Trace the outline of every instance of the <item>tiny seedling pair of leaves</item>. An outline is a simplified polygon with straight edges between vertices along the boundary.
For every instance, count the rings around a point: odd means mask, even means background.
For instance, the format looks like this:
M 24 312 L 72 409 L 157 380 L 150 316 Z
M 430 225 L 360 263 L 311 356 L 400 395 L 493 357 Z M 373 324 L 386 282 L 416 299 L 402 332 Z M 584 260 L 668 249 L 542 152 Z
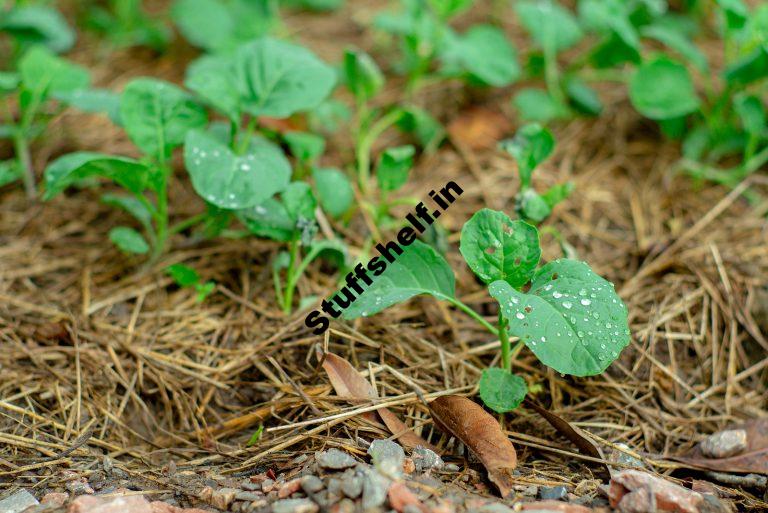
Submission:
M 207 122 L 206 112 L 190 95 L 172 84 L 149 78 L 138 78 L 128 83 L 120 97 L 120 119 L 128 136 L 144 155 L 142 160 L 90 152 L 77 152 L 63 156 L 49 165 L 45 172 L 45 199 L 50 199 L 68 187 L 95 177 L 105 178 L 116 183 L 129 192 L 131 196 L 106 195 L 103 199 L 105 203 L 121 208 L 132 215 L 144 228 L 150 240 L 149 244 L 140 233 L 129 227 L 117 227 L 110 232 L 110 238 L 120 249 L 129 253 L 146 254 L 152 246 L 158 254 L 164 248 L 167 235 L 167 213 L 165 201 L 153 204 L 145 194 L 151 191 L 157 198 L 166 197 L 167 180 L 171 171 L 168 163 L 174 149 L 180 146 L 184 141 L 186 133 L 204 126 Z
M 214 290 L 216 286 L 215 282 L 211 281 L 203 282 L 198 272 L 194 269 L 186 265 L 178 263 L 170 266 L 166 268 L 166 272 L 179 287 L 195 289 L 197 302 L 203 302 Z
M 549 130 L 536 123 L 523 126 L 512 139 L 505 140 L 500 143 L 500 148 L 510 154 L 516 161 L 521 181 L 521 190 L 516 196 L 516 211 L 523 219 L 536 223 L 540 223 L 550 215 L 554 207 L 568 197 L 574 187 L 571 183 L 559 184 L 552 186 L 541 195 L 533 189 L 531 180 L 534 171 L 553 151 L 555 144 L 554 138 Z
M 171 16 L 182 34 L 191 44 L 211 52 L 223 52 L 231 50 L 242 43 L 267 34 L 279 22 L 279 14 L 276 7 L 277 3 L 272 0 L 176 0 L 171 9 Z
M 76 39 L 75 31 L 69 26 L 61 14 L 55 8 L 38 5 L 19 5 L 3 12 L 0 18 L 0 32 L 4 32 L 12 36 L 18 43 L 21 48 L 26 48 L 36 45 L 42 45 L 54 53 L 62 53 L 71 49 Z
M 484 209 L 475 214 L 462 229 L 460 250 L 471 269 L 489 286 L 489 294 L 499 302 L 501 314 L 511 336 L 518 337 L 543 363 L 559 372 L 579 376 L 594 375 L 603 372 L 629 342 L 629 333 L 626 308 L 611 284 L 596 274 L 583 262 L 565 259 L 555 260 L 537 269 L 541 251 L 536 228 L 522 221 L 513 221 L 501 212 Z M 428 294 L 457 305 L 454 276 L 445 259 L 429 246 L 418 240 L 405 248 L 403 252 L 343 314 L 343 318 L 352 319 L 377 313 L 388 307 L 421 294 Z M 499 378 L 498 370 L 486 375 L 485 383 L 507 382 L 500 394 L 495 399 L 489 387 L 484 394 L 498 411 L 507 411 L 519 404 L 521 381 L 514 378 Z

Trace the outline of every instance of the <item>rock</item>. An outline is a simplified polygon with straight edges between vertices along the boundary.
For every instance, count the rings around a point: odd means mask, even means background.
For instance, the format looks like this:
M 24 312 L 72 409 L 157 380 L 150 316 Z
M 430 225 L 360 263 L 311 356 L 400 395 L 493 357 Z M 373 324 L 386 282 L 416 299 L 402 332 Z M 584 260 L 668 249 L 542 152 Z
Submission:
M 233 488 L 221 488 L 217 490 L 214 490 L 212 496 L 210 500 L 211 505 L 218 509 L 227 510 L 229 506 L 235 499 L 236 494 L 241 491 Z
M 523 504 L 521 510 L 530 513 L 556 513 L 560 512 L 565 513 L 590 513 L 594 510 L 583 506 L 556 501 L 539 501 L 537 502 Z
M 316 476 L 312 475 L 308 475 L 301 478 L 301 487 L 305 493 L 309 494 L 316 493 L 323 489 L 324 487 L 322 480 Z
M 161 501 L 154 501 L 150 503 L 152 513 L 209 513 L 204 510 L 197 508 L 182 508 L 177 506 L 171 505 Z
M 646 472 L 633 470 L 628 470 L 612 475 L 608 493 L 610 505 L 623 513 L 653 513 L 657 511 L 665 511 L 679 513 L 699 513 L 705 511 L 712 511 L 711 504 L 706 502 L 701 494 L 670 482 Z
M 551 487 L 540 487 L 540 498 L 543 500 L 563 500 L 567 495 L 567 488 L 564 486 L 555 486 Z
M 276 485 L 274 480 L 267 478 L 268 479 L 264 479 L 261 483 L 261 489 L 264 493 L 268 493 L 274 489 Z
M 524 486 L 521 492 L 523 496 L 534 497 L 538 496 L 539 490 L 539 489 L 537 485 L 527 485 L 529 486 Z
M 69 494 L 60 492 L 51 492 L 44 495 L 40 501 L 41 504 L 57 506 L 63 506 L 69 498 Z
M 363 480 L 362 499 L 362 503 L 363 509 L 375 508 L 382 505 L 386 501 L 387 495 L 387 490 L 389 483 L 386 478 L 371 470 L 367 470 L 363 472 L 362 482 Z
M 31 493 L 24 489 L 21 489 L 8 497 L 0 501 L 0 513 L 19 513 L 32 506 L 38 505 L 39 504 L 35 497 Z
M 251 502 L 260 500 L 263 498 L 263 494 L 257 492 L 245 491 L 238 491 L 234 498 L 235 500 L 240 501 L 247 501 Z
M 342 499 L 341 501 L 335 504 L 330 507 L 330 513 L 355 513 L 356 509 L 355 506 L 355 502 L 349 499 Z
M 415 507 L 417 511 L 421 511 L 422 505 L 417 496 L 402 482 L 395 482 L 389 488 L 387 495 L 389 500 L 390 506 L 400 513 L 407 513 L 406 508 L 411 507 Z
M 110 497 L 103 497 L 91 495 L 81 495 L 74 500 L 68 508 L 67 513 L 154 513 L 150 503 L 143 496 L 137 495 Z
M 747 431 L 744 429 L 735 429 L 722 431 L 709 436 L 700 443 L 700 448 L 703 455 L 712 458 L 725 458 L 742 453 L 747 447 Z
M 272 513 L 317 513 L 320 507 L 309 499 L 283 499 L 275 502 L 272 506 Z
M 374 440 L 367 451 L 371 458 L 374 465 L 377 470 L 386 476 L 396 479 L 402 477 L 405 457 L 405 453 L 402 447 L 398 444 L 390 440 L 382 439 L 384 440 Z
M 444 466 L 444 463 L 442 459 L 438 454 L 431 450 L 422 446 L 416 446 L 413 450 L 411 456 L 414 462 L 417 471 L 427 471 L 433 469 L 438 469 Z
M 415 464 L 412 458 L 405 458 L 403 465 L 403 471 L 407 474 L 411 474 L 415 472 L 416 468 Z
M 639 469 L 646 469 L 647 467 L 643 461 L 629 454 L 620 450 L 613 450 L 610 454 L 609 461 L 628 466 L 635 467 Z M 619 443 L 615 445 L 620 448 L 629 451 L 633 450 L 626 444 Z
M 301 478 L 296 478 L 281 485 L 278 492 L 278 497 L 282 499 L 287 498 L 301 489 Z
M 341 479 L 341 490 L 346 496 L 352 499 L 356 499 L 361 495 L 363 488 L 363 480 L 362 476 L 355 472 L 350 472 L 349 474 L 345 474 Z
M 243 480 L 240 484 L 240 488 L 247 491 L 260 491 L 261 489 L 261 485 L 257 483 L 252 482 L 249 478 L 248 480 Z
M 65 488 L 75 495 L 92 494 L 94 493 L 94 489 L 89 484 L 85 477 L 79 477 L 68 481 L 64 484 Z
M 515 511 L 507 506 L 503 504 L 499 503 L 493 503 L 489 504 L 485 504 L 478 509 L 478 513 L 512 513 Z
M 315 457 L 319 466 L 326 469 L 339 470 L 352 467 L 356 465 L 356 460 L 348 454 L 338 449 L 332 448 L 328 450 L 316 453 Z

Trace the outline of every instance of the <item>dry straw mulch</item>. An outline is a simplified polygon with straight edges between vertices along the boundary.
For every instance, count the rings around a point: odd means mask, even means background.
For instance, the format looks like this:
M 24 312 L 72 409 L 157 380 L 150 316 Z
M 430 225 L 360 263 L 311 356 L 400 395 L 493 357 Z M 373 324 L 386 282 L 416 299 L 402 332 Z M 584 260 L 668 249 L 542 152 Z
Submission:
M 73 191 L 47 204 L 27 205 L 20 190 L 6 189 L 0 197 L 0 487 L 31 486 L 40 489 L 55 485 L 59 471 L 70 467 L 88 474 L 105 454 L 124 469 L 140 473 L 161 489 L 168 485 L 160 468 L 172 461 L 177 468 L 232 473 L 284 468 L 298 453 L 339 446 L 360 453 L 354 439 L 389 436 L 352 415 L 367 405 L 351 405 L 336 398 L 314 355 L 317 344 L 348 359 L 368 376 L 385 402 L 423 436 L 444 447 L 448 440 L 437 431 L 415 391 L 429 398 L 448 393 L 473 395 L 480 370 L 498 360 L 498 342 L 462 314 L 425 297 L 351 324 L 336 323 L 326 338 L 314 336 L 304 326 L 302 312 L 283 317 L 274 303 L 269 264 L 279 245 L 256 239 L 196 241 L 180 235 L 163 261 L 152 270 L 115 252 L 105 235 L 112 226 L 130 221 L 99 203 L 95 190 Z M 556 130 L 558 149 L 538 177 L 542 185 L 573 179 L 577 189 L 549 221 L 595 270 L 614 282 L 629 307 L 632 343 L 604 375 L 580 379 L 555 374 L 524 350 L 514 363 L 541 403 L 602 440 L 606 448 L 622 442 L 655 462 L 686 450 L 705 435 L 741 419 L 767 415 L 768 404 L 768 179 L 756 175 L 734 190 L 693 181 L 676 173 L 677 146 L 666 142 L 623 101 L 619 92 L 606 90 L 607 111 L 599 120 L 578 120 Z M 512 211 L 517 182 L 511 160 L 495 151 L 474 151 L 450 143 L 420 162 L 406 193 L 419 196 L 453 178 L 466 192 L 441 219 L 451 234 L 448 258 L 456 271 L 461 299 L 492 319 L 496 308 L 462 262 L 456 248 L 458 230 L 471 214 L 484 206 Z M 590 478 L 592 468 L 534 412 L 524 409 L 504 417 L 505 427 L 518 449 L 525 482 L 576 485 Z M 102 124 L 69 114 L 55 124 L 57 135 L 38 149 L 38 162 L 72 147 L 129 151 L 124 140 Z M 192 291 L 176 289 L 160 269 L 177 261 L 191 265 L 218 284 L 215 294 L 198 305 Z M 329 295 L 336 284 L 332 270 L 317 263 L 299 285 L 300 297 Z M 467 101 L 452 85 L 426 91 L 422 101 L 441 105 L 444 120 L 457 116 Z M 181 171 L 172 191 L 172 204 L 180 217 L 200 210 Z M 545 259 L 561 257 L 561 247 L 551 235 L 544 235 Z M 118 83 L 137 70 L 101 74 L 103 84 Z M 505 92 L 478 100 L 495 109 L 507 104 Z M 350 149 L 335 145 L 327 163 L 340 165 Z M 250 448 L 246 444 L 261 423 L 265 426 L 261 440 Z M 362 231 L 346 231 L 353 244 L 360 244 Z M 178 80 L 181 72 L 171 65 L 167 74 Z M 743 194 L 748 189 L 759 194 L 750 203 Z M 656 470 L 669 471 L 674 465 L 657 462 Z

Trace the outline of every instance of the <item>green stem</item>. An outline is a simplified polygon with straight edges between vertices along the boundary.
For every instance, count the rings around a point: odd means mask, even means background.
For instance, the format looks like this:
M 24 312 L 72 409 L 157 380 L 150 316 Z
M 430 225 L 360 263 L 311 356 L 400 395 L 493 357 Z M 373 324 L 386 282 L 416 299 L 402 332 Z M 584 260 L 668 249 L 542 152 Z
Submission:
M 191 217 L 175 224 L 170 227 L 169 232 L 171 234 L 176 234 L 182 232 L 187 229 L 195 225 L 204 220 L 207 216 L 207 214 L 203 213 Z
M 299 248 L 300 244 L 298 239 L 294 239 L 290 244 L 290 259 L 287 274 L 286 285 L 283 306 L 283 311 L 286 315 L 290 313 L 293 301 L 294 293 L 298 279 L 305 266 L 296 267 L 296 263 L 299 257 Z
M 252 116 L 249 120 L 242 138 L 239 142 L 239 146 L 237 149 L 237 153 L 241 155 L 245 153 L 249 146 L 250 141 L 258 125 L 258 118 Z
M 545 82 L 550 95 L 560 106 L 565 106 L 566 104 L 560 84 L 559 73 L 556 52 L 553 44 L 546 44 L 544 48 L 545 74 Z
M 378 120 L 366 130 L 358 136 L 357 152 L 357 171 L 359 187 L 364 196 L 368 194 L 370 182 L 370 160 L 372 147 L 376 140 L 390 127 L 400 120 L 404 112 L 396 108 L 382 117 Z
M 507 323 L 499 311 L 498 320 L 498 336 L 501 346 L 501 360 L 503 369 L 511 372 L 511 350 L 508 332 L 507 329 Z
M 441 298 L 444 299 L 474 319 L 479 323 L 491 333 L 499 337 L 499 331 L 492 324 L 487 321 L 479 314 L 458 299 L 453 297 L 446 297 Z
M 150 258 L 150 262 L 156 262 L 165 250 L 169 234 L 168 225 L 168 197 L 167 193 L 168 185 L 168 178 L 170 174 L 167 163 L 163 162 L 158 164 L 158 172 L 161 174 L 160 185 L 157 191 L 157 206 L 154 217 L 155 221 L 156 242 L 153 248 Z
M 29 145 L 27 140 L 20 126 L 14 131 L 13 142 L 18 163 L 21 168 L 23 181 L 28 199 L 33 200 L 36 196 L 35 176 L 32 166 Z

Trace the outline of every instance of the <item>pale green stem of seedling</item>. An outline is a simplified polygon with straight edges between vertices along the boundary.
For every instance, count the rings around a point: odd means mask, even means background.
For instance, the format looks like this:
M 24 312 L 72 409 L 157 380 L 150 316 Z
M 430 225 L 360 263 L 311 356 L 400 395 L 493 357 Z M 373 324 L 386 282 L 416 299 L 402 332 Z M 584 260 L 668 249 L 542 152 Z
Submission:
M 371 155 L 372 147 L 375 142 L 386 130 L 399 121 L 403 114 L 401 110 L 394 110 L 385 115 L 371 125 L 369 129 L 364 129 L 358 134 L 357 149 L 357 171 L 359 187 L 364 196 L 367 196 L 370 190 Z
M 504 370 L 511 371 L 511 356 L 510 354 L 511 350 L 508 331 L 507 330 L 507 322 L 499 311 L 498 320 L 498 336 L 501 346 L 501 357 L 502 367 Z

